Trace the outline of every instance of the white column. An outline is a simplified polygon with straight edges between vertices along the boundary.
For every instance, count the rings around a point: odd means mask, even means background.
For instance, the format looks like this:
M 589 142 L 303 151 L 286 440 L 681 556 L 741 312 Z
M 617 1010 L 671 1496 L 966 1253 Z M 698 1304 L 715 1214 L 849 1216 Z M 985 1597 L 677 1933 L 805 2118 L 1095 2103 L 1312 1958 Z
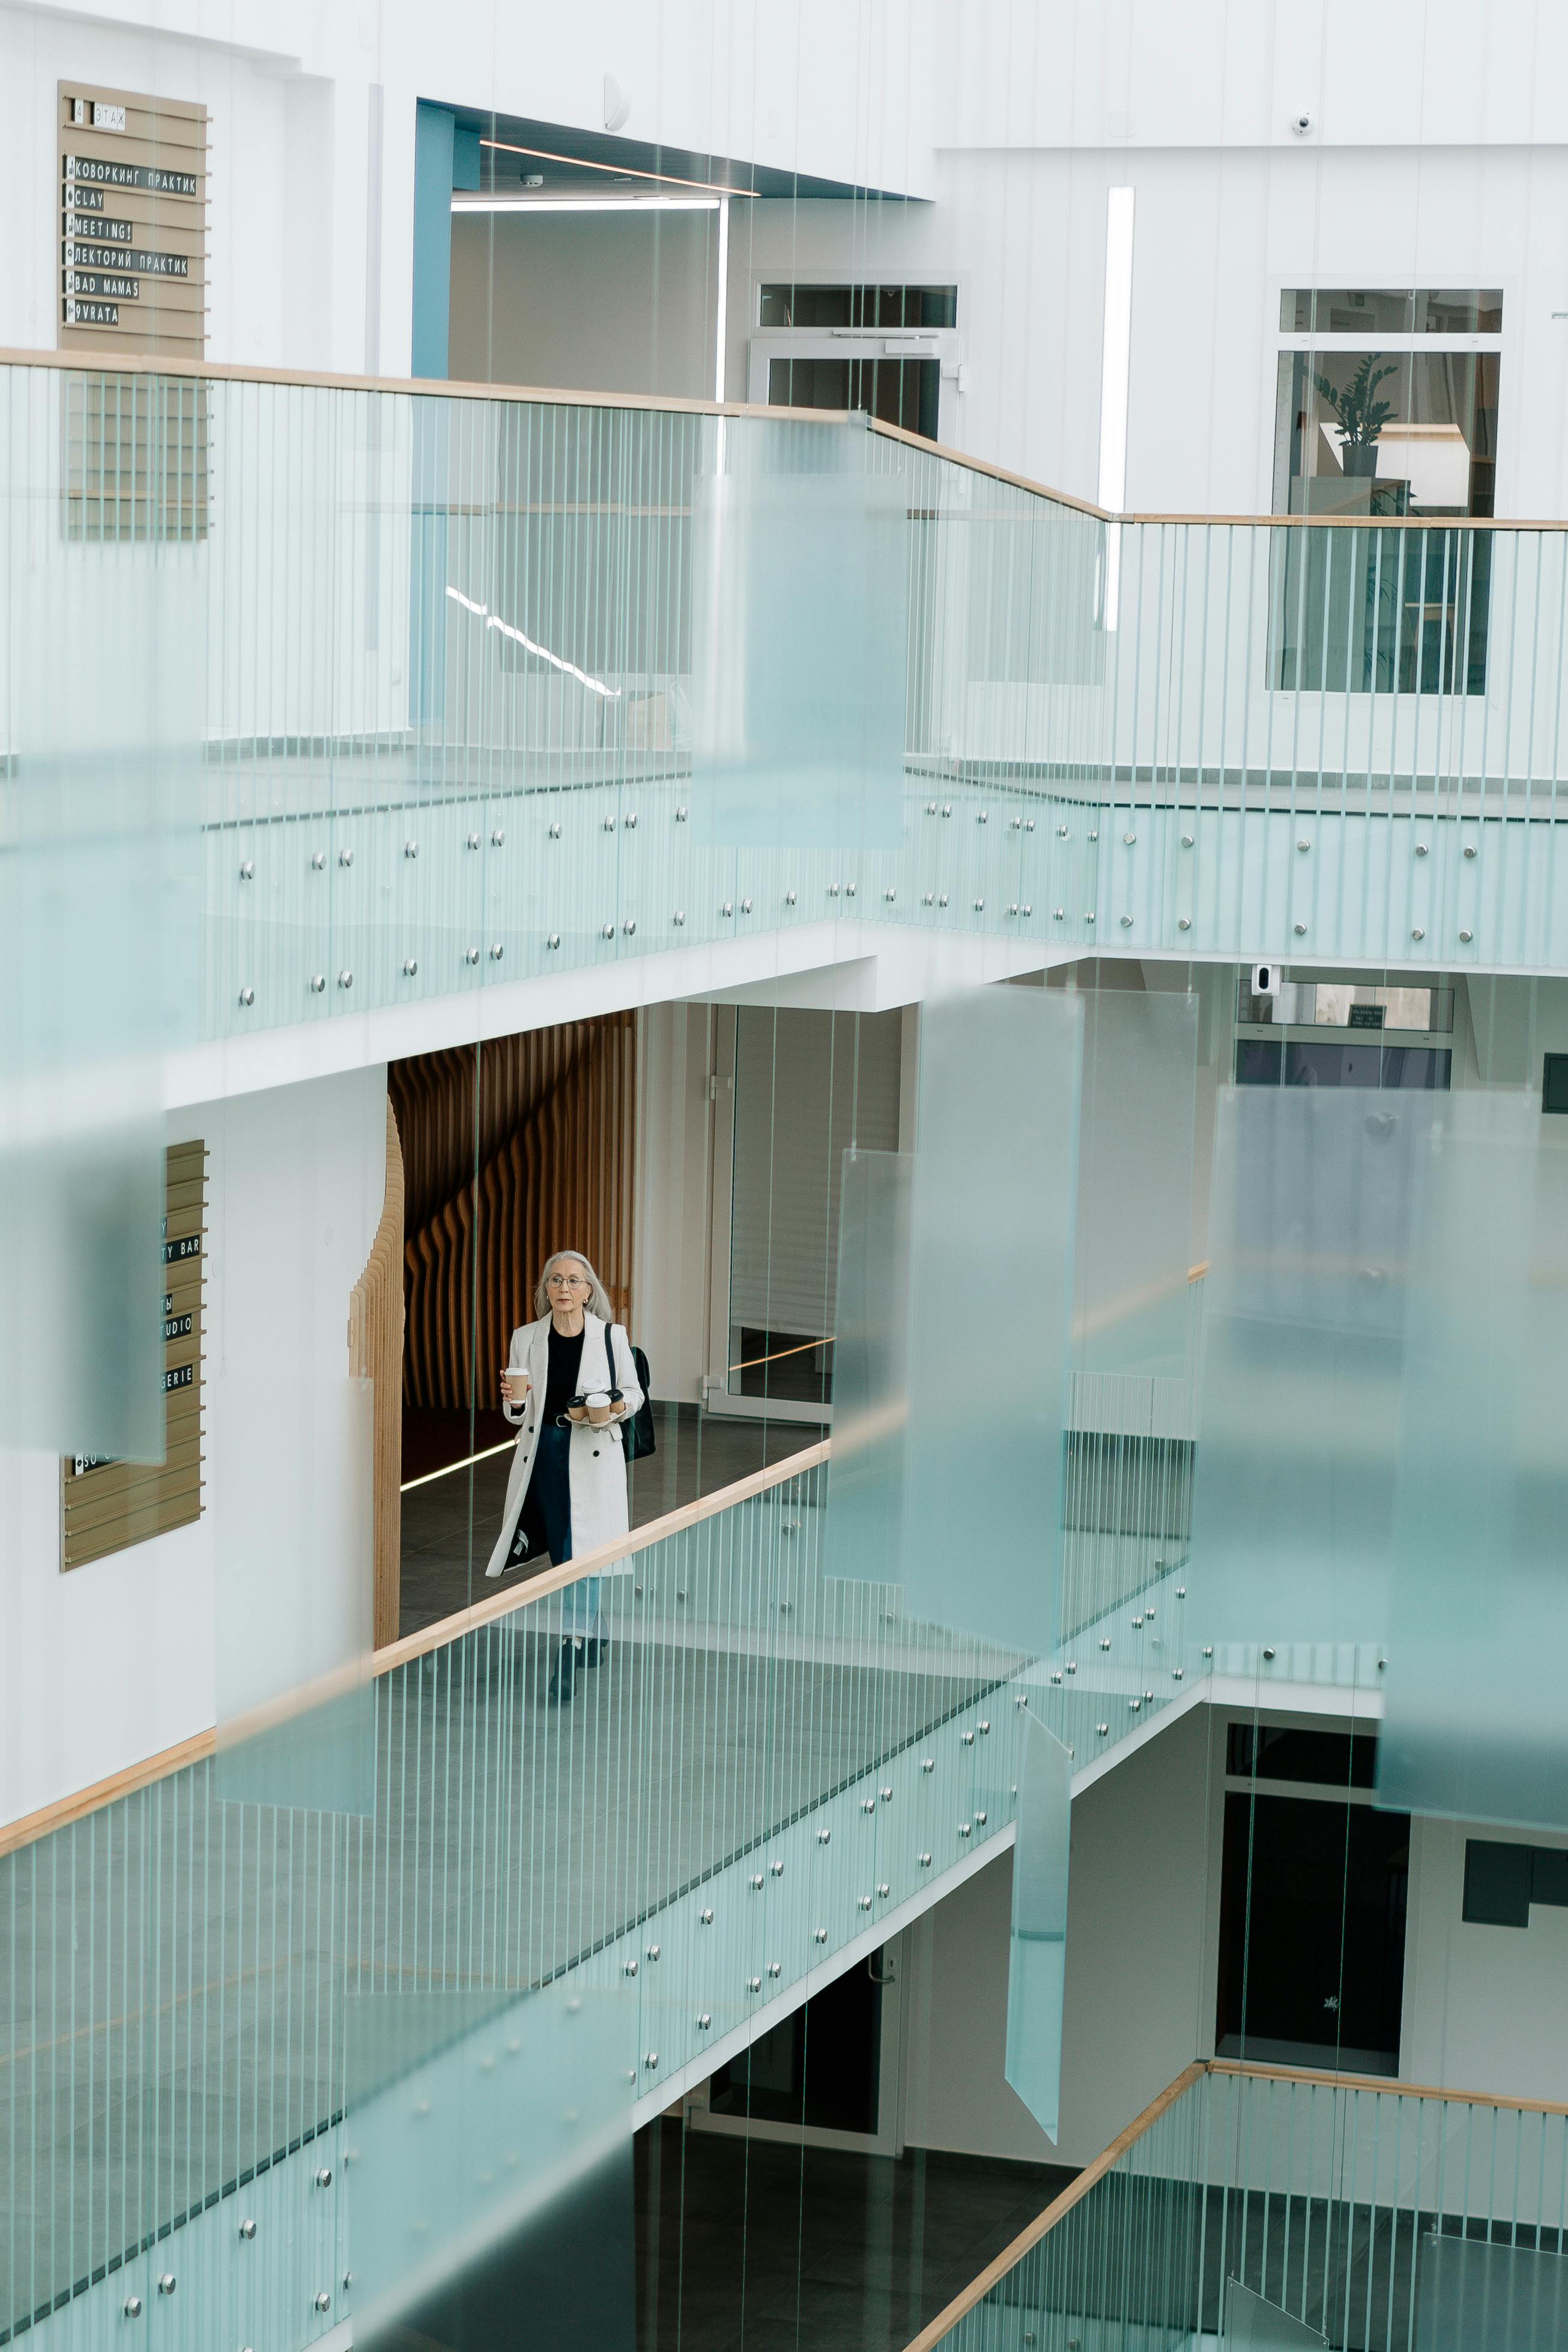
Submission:
M 1124 507 L 1133 278 L 1134 188 L 1124 185 L 1108 189 L 1098 493 L 1098 502 L 1114 514 Z M 1119 595 L 1120 526 L 1113 523 L 1107 530 L 1103 619 L 1108 631 L 1116 628 Z

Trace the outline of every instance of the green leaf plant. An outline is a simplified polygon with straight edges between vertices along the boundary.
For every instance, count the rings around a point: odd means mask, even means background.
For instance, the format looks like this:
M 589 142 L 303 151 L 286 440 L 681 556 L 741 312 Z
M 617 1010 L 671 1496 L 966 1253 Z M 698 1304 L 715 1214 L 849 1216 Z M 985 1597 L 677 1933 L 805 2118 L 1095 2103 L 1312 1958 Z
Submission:
M 1390 362 L 1375 368 L 1375 354 L 1368 353 L 1363 358 L 1349 385 L 1342 390 L 1322 374 L 1314 373 L 1314 381 L 1321 396 L 1335 415 L 1346 447 L 1369 447 L 1375 444 L 1383 427 L 1395 412 L 1394 403 L 1374 397 L 1380 383 L 1388 377 L 1398 374 L 1398 362 Z

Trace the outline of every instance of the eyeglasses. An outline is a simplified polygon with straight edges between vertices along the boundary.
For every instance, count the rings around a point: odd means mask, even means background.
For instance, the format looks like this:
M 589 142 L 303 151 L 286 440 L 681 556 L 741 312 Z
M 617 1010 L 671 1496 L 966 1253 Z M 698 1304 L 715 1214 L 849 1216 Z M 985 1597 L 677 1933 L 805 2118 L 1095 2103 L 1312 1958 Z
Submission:
M 587 1289 L 591 1286 L 584 1277 L 574 1277 L 559 1274 L 553 1274 L 547 1278 L 547 1286 Z

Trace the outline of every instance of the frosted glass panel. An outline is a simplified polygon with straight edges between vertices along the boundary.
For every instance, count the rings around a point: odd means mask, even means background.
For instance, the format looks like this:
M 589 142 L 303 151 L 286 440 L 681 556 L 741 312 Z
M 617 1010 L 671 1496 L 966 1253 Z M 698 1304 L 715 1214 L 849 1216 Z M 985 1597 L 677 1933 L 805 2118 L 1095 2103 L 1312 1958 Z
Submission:
M 1207 1639 L 1379 1641 L 1388 1629 L 1395 1477 L 1414 1188 L 1435 1110 L 1429 1099 L 1389 1093 L 1242 1087 L 1221 1094 L 1206 1306 L 1201 1438 L 1197 1452 L 1190 1585 Z
M 464 2286 L 487 2257 L 527 2280 L 526 2297 L 539 2343 L 579 2340 L 632 2352 L 631 2106 L 636 2027 L 635 2000 L 568 1977 L 515 2001 L 495 1992 L 360 1996 L 350 2000 L 348 2114 L 350 2242 L 356 2282 L 356 2336 L 436 2298 L 464 2303 Z M 589 2263 L 564 2261 L 573 2206 L 588 2200 L 608 2223 Z M 554 2282 L 546 2248 L 555 2242 Z M 457 2346 L 467 2331 L 440 2338 Z
M 232 1447 L 223 1486 L 215 1572 L 216 1785 L 221 1796 L 355 1813 L 371 1809 L 369 1665 L 373 1636 L 373 1383 L 350 1364 L 347 1308 L 378 1231 L 388 1184 L 385 1074 L 373 1067 L 231 1103 L 219 1130 L 212 1213 L 216 1232 L 244 1237 L 225 1256 L 221 1313 L 214 1318 L 214 1405 L 235 1429 L 268 1431 L 269 1444 Z
M 1029 1710 L 1021 1711 L 1017 1833 L 1013 1862 L 1013 1902 L 1009 1958 L 1006 2079 L 1052 2141 L 1058 2135 L 1069 1867 L 1071 1760 L 1067 1750 Z
M 172 545 L 159 494 L 170 467 L 159 417 L 168 385 L 18 370 L 0 384 L 0 1323 L 15 1339 L 0 1378 L 0 1443 L 152 1464 L 164 1454 L 160 1226 L 163 1184 L 161 1055 L 195 1018 L 197 820 L 205 630 L 205 556 L 202 545 Z M 108 439 L 138 488 L 124 520 L 110 520 L 84 486 Z
M 1507 2352 L 1568 2352 L 1568 2261 L 1560 2252 L 1429 2231 L 1421 2237 L 1417 2252 L 1414 2352 L 1472 2352 L 1472 2347 L 1507 2347 Z
M 215 1795 L 224 1801 L 268 1805 L 286 1810 L 368 1816 L 375 1812 L 375 1735 L 373 1694 L 367 1663 L 344 1677 L 346 1686 L 322 1697 L 289 1699 L 245 1719 L 240 1727 L 222 1726 L 214 1766 Z
M 1431 1139 L 1412 1321 L 1397 1516 L 1397 1571 L 1379 1789 L 1389 1804 L 1473 1819 L 1568 1829 L 1568 1735 L 1563 1714 L 1562 1660 L 1568 1652 L 1568 1581 L 1563 1573 L 1563 1529 L 1568 1527 L 1568 1447 L 1564 1446 L 1563 1400 L 1568 1391 L 1568 1153 L 1530 1096 L 1454 1096 Z
M 1072 1356 L 1076 1370 L 1180 1376 L 1186 1366 L 1197 1026 L 1197 999 L 1186 995 L 1103 990 L 1086 993 Z
M 908 1154 L 856 1150 L 844 1153 L 836 1300 L 832 1452 L 829 1462 L 824 1571 L 874 1582 L 898 1582 L 902 1572 L 908 1399 L 909 1233 L 914 1160 Z
M 1297 2347 L 1323 2347 L 1328 2342 L 1322 2334 L 1233 2278 L 1227 2281 L 1225 2295 L 1225 2327 L 1222 2340 L 1226 2352 L 1297 2352 Z
M 896 848 L 901 841 L 906 654 L 907 489 L 896 479 L 846 472 L 779 476 L 759 473 L 698 478 L 695 488 L 692 810 L 698 839 L 728 845 Z
M 912 1213 L 909 1463 L 905 1583 L 910 1613 L 980 1634 L 1026 1653 L 1040 1652 L 1056 1634 L 1061 1581 L 1062 1446 L 1076 1171 L 1082 1003 L 1067 994 L 999 985 L 926 1005 L 921 1025 L 918 1132 Z

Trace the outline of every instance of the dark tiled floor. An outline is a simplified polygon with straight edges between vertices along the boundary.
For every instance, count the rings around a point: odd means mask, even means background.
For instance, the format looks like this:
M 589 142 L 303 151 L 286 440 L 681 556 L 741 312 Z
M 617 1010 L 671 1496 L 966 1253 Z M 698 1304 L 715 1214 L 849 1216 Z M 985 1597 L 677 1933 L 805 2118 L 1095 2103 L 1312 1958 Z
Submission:
M 508 1449 L 414 1486 L 402 1495 L 400 1633 L 408 1634 L 505 1588 L 486 1580 L 484 1570 L 500 1526 L 511 1453 Z M 815 1425 L 794 1423 L 727 1420 L 704 1415 L 697 1406 L 655 1403 L 657 1452 L 630 1466 L 631 1523 L 636 1528 L 817 1442 L 824 1433 Z
M 902 2347 L 1075 2177 L 1066 2168 L 914 2151 L 896 2160 L 719 2137 L 665 2121 L 639 2135 L 636 2151 L 638 2252 L 638 2352 L 902 2352 Z

